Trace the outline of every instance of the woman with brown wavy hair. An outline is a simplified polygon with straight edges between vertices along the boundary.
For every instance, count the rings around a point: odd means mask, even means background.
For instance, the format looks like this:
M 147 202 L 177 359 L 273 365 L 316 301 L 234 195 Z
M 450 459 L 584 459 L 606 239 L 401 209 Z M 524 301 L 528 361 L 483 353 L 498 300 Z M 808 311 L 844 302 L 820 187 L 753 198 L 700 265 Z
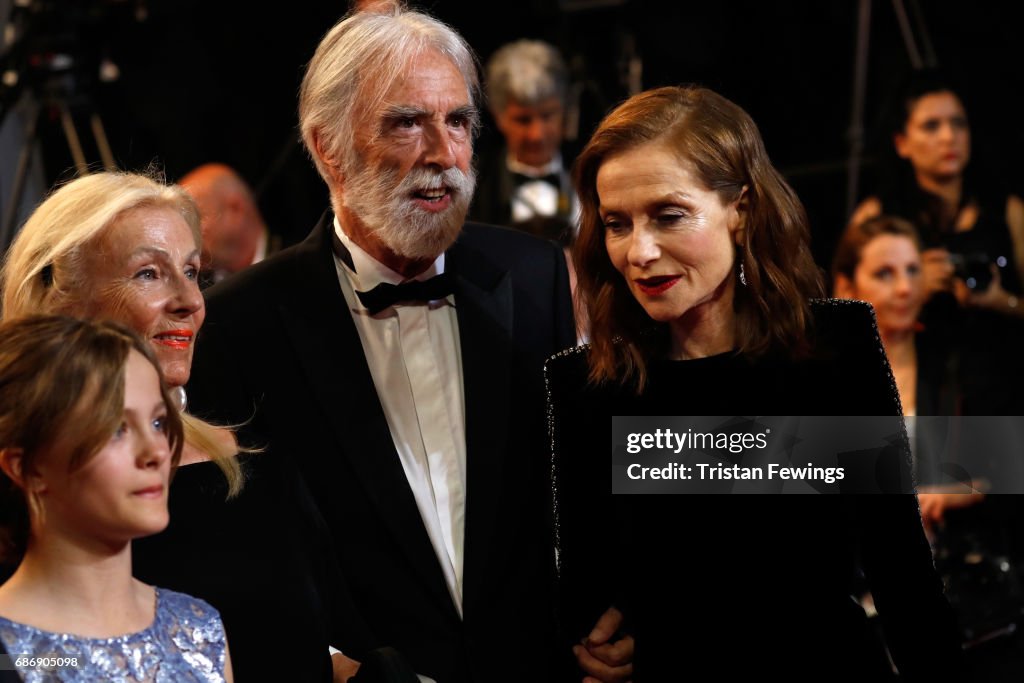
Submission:
M 900 415 L 900 405 L 868 305 L 821 299 L 821 276 L 808 250 L 809 224 L 800 200 L 770 163 L 756 125 L 740 107 L 703 87 L 653 89 L 627 100 L 606 117 L 576 162 L 576 185 L 581 195 L 582 223 L 574 254 L 579 274 L 579 304 L 591 319 L 590 345 L 560 353 L 547 365 L 564 622 L 571 639 L 587 638 L 573 650 L 585 672 L 607 679 L 682 680 L 696 659 L 725 681 L 773 672 L 788 680 L 883 680 L 892 673 L 861 609 L 850 600 L 859 560 L 876 596 L 893 658 L 905 679 L 956 677 L 960 664 L 950 614 L 931 562 L 914 496 L 608 496 L 609 439 L 612 416 L 707 415 Z M 588 636 L 587 625 L 612 603 L 623 618 Z M 890 465 L 903 474 L 909 465 L 903 441 Z M 631 650 L 631 638 L 636 638 L 635 672 L 621 655 Z
M 613 244 L 627 244 L 617 238 L 618 222 L 608 226 L 599 193 L 599 177 L 605 161 L 631 150 L 639 158 L 655 151 L 671 161 L 671 170 L 705 185 L 705 191 L 721 200 L 722 208 L 733 212 L 728 230 L 735 247 L 735 277 L 723 278 L 715 301 L 732 303 L 735 313 L 730 332 L 739 350 L 759 356 L 777 346 L 806 351 L 811 314 L 809 298 L 823 295 L 821 276 L 809 252 L 807 219 L 802 204 L 769 161 L 754 122 L 731 103 L 709 91 L 671 89 L 648 92 L 611 113 L 577 160 L 576 171 L 582 202 L 581 227 L 574 254 L 580 265 L 580 304 L 590 318 L 593 379 L 632 381 L 639 390 L 645 382 L 647 360 L 672 346 L 671 325 L 658 327 L 655 335 L 643 300 L 645 289 L 622 274 L 612 257 Z M 665 211 L 658 221 L 679 218 L 683 224 L 693 221 L 681 214 L 688 206 Z M 609 173 L 615 169 L 603 168 L 608 188 L 622 186 Z M 628 175 L 648 166 L 647 159 L 638 166 L 629 165 L 622 169 Z M 742 267 L 745 286 L 735 288 Z M 622 337 L 623 345 L 611 341 Z

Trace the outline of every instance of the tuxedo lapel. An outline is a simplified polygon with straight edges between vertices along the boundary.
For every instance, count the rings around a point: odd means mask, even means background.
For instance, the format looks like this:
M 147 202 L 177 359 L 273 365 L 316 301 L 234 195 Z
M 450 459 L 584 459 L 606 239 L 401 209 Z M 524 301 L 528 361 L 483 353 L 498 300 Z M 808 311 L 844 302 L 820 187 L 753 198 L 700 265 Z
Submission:
M 345 457 L 374 505 L 376 514 L 382 518 L 411 565 L 435 598 L 454 613 L 454 606 L 447 591 L 446 583 L 397 453 L 365 356 L 360 339 L 340 288 L 330 243 L 333 221 L 329 212 L 303 245 L 309 248 L 296 275 L 301 281 L 296 292 L 285 297 L 278 309 L 289 338 L 301 363 L 309 387 L 324 410 L 339 447 L 338 452 L 321 454 L 324 458 Z M 334 520 L 335 524 L 359 524 L 360 520 Z M 337 539 L 344 541 L 343 525 Z
M 463 370 L 467 465 L 467 491 L 463 586 L 464 612 L 470 615 L 482 585 L 482 578 L 489 573 L 486 566 L 497 526 L 502 476 L 509 435 L 511 351 L 511 334 L 513 319 L 512 283 L 510 274 L 492 265 L 483 254 L 457 243 L 447 254 L 446 269 L 457 277 L 456 302 Z

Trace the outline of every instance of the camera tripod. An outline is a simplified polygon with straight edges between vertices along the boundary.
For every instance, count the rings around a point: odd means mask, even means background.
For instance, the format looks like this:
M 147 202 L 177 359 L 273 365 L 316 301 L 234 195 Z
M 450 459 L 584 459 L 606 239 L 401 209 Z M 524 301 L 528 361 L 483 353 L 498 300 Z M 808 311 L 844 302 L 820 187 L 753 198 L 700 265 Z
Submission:
M 61 129 L 74 165 L 76 176 L 88 175 L 91 171 L 72 109 L 65 97 L 52 97 L 43 102 L 30 101 L 28 108 L 28 119 L 21 148 L 19 153 L 11 191 L 0 231 L 0 247 L 6 247 L 13 238 L 19 209 L 21 205 L 39 135 L 40 122 L 55 115 L 59 118 Z M 101 117 L 95 109 L 84 112 L 103 167 L 107 170 L 113 170 L 117 168 Z
M 14 235 L 30 171 L 46 126 L 58 123 L 77 175 L 89 174 L 90 167 L 76 118 L 90 130 L 101 163 L 108 171 L 116 168 L 104 126 L 96 108 L 95 91 L 97 83 L 118 79 L 118 68 L 105 57 L 103 36 L 110 32 L 105 27 L 112 6 L 105 0 L 86 2 L 19 0 L 13 4 L 0 41 L 0 123 L 16 108 L 24 119 L 24 129 L 11 184 L 11 191 L 0 228 L 0 250 L 4 250 Z

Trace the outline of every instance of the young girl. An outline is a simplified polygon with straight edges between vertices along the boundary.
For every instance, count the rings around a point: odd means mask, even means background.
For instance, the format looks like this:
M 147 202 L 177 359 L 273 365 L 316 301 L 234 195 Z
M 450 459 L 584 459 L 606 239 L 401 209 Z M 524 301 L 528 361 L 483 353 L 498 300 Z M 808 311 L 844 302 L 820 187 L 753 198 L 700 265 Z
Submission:
M 133 574 L 144 582 L 199 597 L 217 609 L 231 638 L 233 669 L 241 680 L 288 680 L 331 683 L 334 664 L 343 672 L 356 665 L 339 654 L 330 657 L 329 644 L 349 654 L 360 654 L 376 642 L 360 624 L 338 565 L 331 535 L 298 470 L 299 454 L 263 452 L 248 458 L 230 431 L 205 422 L 181 407 L 184 432 L 181 460 L 169 493 L 171 522 L 164 531 L 135 541 L 132 550 Z M 184 389 L 192 374 L 192 355 L 205 318 L 204 300 L 198 285 L 202 246 L 199 212 L 187 193 L 158 179 L 127 172 L 99 172 L 62 184 L 36 209 L 19 232 L 0 271 L 3 317 L 12 318 L 50 313 L 121 322 L 149 343 L 177 407 L 186 405 Z M 288 657 L 266 655 L 270 652 L 288 652 Z M 269 538 L 275 552 L 267 552 Z
M 0 639 L 25 681 L 233 681 L 225 634 L 218 612 L 201 600 L 144 584 L 131 576 L 131 540 L 161 531 L 168 524 L 167 493 L 171 470 L 180 458 L 183 443 L 181 418 L 172 406 L 151 347 L 126 328 L 112 323 L 96 323 L 55 316 L 36 316 L 0 323 L 0 563 L 21 561 L 15 573 L 0 589 Z

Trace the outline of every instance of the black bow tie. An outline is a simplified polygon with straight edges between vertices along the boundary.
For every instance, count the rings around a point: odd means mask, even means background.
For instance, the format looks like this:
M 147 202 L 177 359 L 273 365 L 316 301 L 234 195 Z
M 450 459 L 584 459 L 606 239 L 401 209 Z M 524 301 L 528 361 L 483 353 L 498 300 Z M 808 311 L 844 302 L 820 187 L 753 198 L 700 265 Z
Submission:
M 407 301 L 426 302 L 443 299 L 454 292 L 454 282 L 449 273 L 442 273 L 423 281 L 410 281 L 395 285 L 387 283 L 382 283 L 365 292 L 355 291 L 361 302 L 372 314 L 376 314 L 398 302 Z
M 561 175 L 558 173 L 553 173 L 541 176 L 530 176 L 520 173 L 512 172 L 513 181 L 516 187 L 532 182 L 539 181 L 547 183 L 559 189 L 561 188 Z

